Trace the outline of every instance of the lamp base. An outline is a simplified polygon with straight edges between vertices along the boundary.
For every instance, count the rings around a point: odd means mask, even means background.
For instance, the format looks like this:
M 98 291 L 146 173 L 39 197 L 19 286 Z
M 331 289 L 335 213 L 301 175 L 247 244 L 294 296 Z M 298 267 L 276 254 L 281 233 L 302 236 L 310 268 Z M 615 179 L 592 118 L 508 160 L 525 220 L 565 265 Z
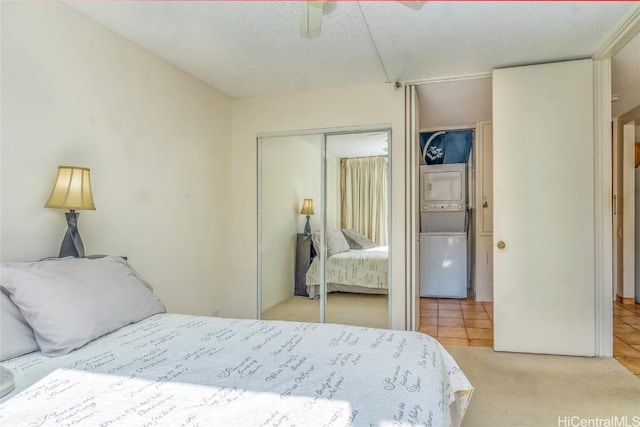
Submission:
M 304 234 L 310 235 L 311 233 L 311 229 L 309 219 L 310 221 L 310 215 L 306 215 L 306 224 L 304 230 Z
M 67 220 L 68 228 L 62 243 L 59 255 L 59 258 L 73 256 L 71 257 L 81 258 L 85 256 L 83 244 L 77 228 L 77 224 L 79 213 L 73 211 L 65 213 L 65 215 Z

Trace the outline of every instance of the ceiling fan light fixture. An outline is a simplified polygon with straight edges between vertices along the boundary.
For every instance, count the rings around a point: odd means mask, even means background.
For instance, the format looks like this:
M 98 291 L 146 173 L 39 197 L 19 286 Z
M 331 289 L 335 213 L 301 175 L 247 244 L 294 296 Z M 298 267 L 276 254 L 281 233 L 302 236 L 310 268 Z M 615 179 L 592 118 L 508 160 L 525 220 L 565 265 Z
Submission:
M 303 8 L 301 16 L 301 35 L 308 38 L 315 37 L 321 34 L 320 33 L 325 2 L 324 0 L 307 0 L 301 3 Z
M 406 1 L 397 1 L 401 4 L 415 10 L 420 10 L 425 5 L 426 1 L 420 0 L 410 0 Z

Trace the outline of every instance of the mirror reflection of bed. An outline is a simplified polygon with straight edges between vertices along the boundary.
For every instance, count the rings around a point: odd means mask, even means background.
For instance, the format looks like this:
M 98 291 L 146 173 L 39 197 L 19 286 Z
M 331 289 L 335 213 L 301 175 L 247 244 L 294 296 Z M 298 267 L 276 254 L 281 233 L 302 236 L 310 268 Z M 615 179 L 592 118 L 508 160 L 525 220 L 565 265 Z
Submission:
M 260 208 L 261 206 L 260 235 L 262 242 L 260 255 L 261 273 L 261 318 L 270 320 L 319 321 L 321 308 L 321 257 L 317 255 L 321 250 L 320 233 L 324 215 L 326 258 L 325 265 L 326 295 L 325 322 L 384 328 L 388 328 L 388 287 L 389 257 L 387 244 L 389 240 L 388 131 L 377 131 L 261 138 Z M 300 213 L 304 199 L 313 199 L 313 213 L 310 217 L 311 234 L 304 234 L 306 215 Z M 322 205 L 323 164 L 325 168 L 326 207 Z M 326 162 L 322 162 L 322 139 L 326 137 Z

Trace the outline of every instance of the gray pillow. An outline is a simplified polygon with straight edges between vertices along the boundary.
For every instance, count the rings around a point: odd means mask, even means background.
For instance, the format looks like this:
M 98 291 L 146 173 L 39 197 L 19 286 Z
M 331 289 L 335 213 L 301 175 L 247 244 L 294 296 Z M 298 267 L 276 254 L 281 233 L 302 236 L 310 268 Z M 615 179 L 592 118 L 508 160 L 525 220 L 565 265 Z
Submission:
M 349 244 L 347 242 L 343 234 L 338 230 L 330 230 L 326 232 L 327 257 L 330 257 L 338 253 L 346 252 L 350 250 Z M 320 253 L 320 232 L 316 232 L 312 234 L 312 240 L 316 253 Z
M 0 361 L 2 361 L 39 350 L 33 331 L 20 312 L 18 308 L 10 299 L 8 295 L 0 290 Z
M 375 242 L 372 241 L 360 233 L 353 229 L 342 229 L 341 231 L 349 245 L 350 249 L 367 249 L 372 248 L 376 246 Z
M 86 344 L 94 339 L 134 322 L 165 311 L 164 306 L 122 258 L 110 256 L 98 259 L 69 258 L 3 266 L 0 276 L 0 286 L 9 293 L 12 300 L 33 329 L 36 340 L 43 354 L 49 356 L 63 355 Z

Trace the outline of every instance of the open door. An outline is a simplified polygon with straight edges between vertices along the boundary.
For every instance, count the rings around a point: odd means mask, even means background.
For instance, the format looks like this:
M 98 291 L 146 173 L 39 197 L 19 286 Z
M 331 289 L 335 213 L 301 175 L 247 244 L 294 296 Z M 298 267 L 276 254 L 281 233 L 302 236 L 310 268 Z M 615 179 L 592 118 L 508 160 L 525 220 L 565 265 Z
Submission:
M 504 351 L 590 356 L 595 354 L 595 306 L 594 155 L 594 88 L 593 65 L 591 59 L 497 70 L 493 74 L 494 166 L 494 349 Z

